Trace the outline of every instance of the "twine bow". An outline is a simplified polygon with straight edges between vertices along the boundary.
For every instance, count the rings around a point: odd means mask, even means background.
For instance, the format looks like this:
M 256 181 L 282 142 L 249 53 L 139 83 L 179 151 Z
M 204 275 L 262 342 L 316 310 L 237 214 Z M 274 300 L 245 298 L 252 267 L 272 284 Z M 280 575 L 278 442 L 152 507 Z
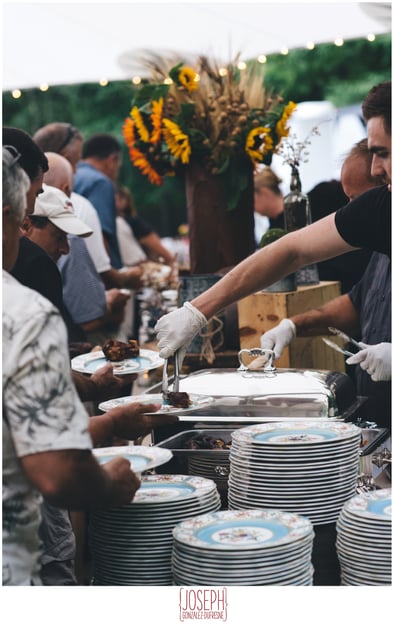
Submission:
M 206 326 L 200 330 L 199 334 L 202 339 L 202 345 L 200 355 L 200 360 L 205 359 L 211 365 L 214 361 L 216 356 L 214 350 L 218 350 L 223 345 L 224 339 L 222 331 L 223 325 L 223 321 L 214 315 L 208 322 Z M 213 337 L 219 334 L 218 340 L 214 349 L 212 342 Z

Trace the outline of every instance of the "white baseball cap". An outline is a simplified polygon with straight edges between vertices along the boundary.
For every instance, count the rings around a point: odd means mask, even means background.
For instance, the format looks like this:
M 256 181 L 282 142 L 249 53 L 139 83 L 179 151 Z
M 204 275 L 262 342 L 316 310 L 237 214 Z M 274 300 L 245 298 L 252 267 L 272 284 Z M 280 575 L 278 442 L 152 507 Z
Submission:
M 38 195 L 35 201 L 34 211 L 32 216 L 40 216 L 47 217 L 50 222 L 66 233 L 84 237 L 90 236 L 94 231 L 75 215 L 73 205 L 71 201 L 63 191 L 49 185 L 43 184 L 43 192 Z

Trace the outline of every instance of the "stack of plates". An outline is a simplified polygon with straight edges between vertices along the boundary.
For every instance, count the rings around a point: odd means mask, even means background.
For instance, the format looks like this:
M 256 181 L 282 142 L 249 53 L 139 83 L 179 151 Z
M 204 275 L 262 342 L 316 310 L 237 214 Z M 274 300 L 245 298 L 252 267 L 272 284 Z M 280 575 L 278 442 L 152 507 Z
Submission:
M 220 497 L 214 482 L 203 478 L 181 475 L 154 475 L 142 477 L 142 485 L 130 504 L 109 510 L 91 513 L 89 535 L 93 565 L 93 585 L 172 585 L 171 557 L 173 537 L 172 530 L 176 524 L 188 518 L 221 508 Z
M 213 450 L 209 452 L 209 457 L 206 455 L 199 457 L 191 455 L 188 458 L 188 473 L 192 475 L 196 475 L 211 479 L 215 481 L 219 490 L 227 490 L 229 469 L 229 452 L 224 450 Z
M 361 430 L 354 425 L 340 422 L 329 422 L 295 421 L 255 425 L 236 430 L 232 434 L 232 444 L 230 452 L 230 467 L 228 501 L 230 509 L 275 508 L 300 514 L 309 518 L 313 524 L 328 524 L 336 521 L 344 503 L 356 493 Z
M 337 522 L 337 552 L 341 570 L 341 585 L 391 585 L 391 534 L 392 530 L 391 515 L 391 489 L 382 489 L 355 496 L 344 505 Z
M 312 545 L 314 536 L 313 528 L 309 520 L 297 515 L 271 509 L 267 510 L 218 511 L 213 513 L 205 514 L 191 520 L 183 521 L 174 528 L 174 541 L 172 561 L 174 584 L 179 585 L 312 585 L 313 569 L 311 562 Z

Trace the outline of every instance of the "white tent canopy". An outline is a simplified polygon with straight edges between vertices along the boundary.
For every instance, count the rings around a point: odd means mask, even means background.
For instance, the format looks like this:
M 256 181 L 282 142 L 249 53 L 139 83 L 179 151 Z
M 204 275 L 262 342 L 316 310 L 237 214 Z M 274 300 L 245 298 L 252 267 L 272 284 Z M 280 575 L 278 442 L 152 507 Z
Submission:
M 3 90 L 8 90 L 38 87 L 43 84 L 52 85 L 130 79 L 141 71 L 137 62 L 140 50 L 150 50 L 161 53 L 168 51 L 190 55 L 206 54 L 220 61 L 230 61 L 239 52 L 242 60 L 262 55 L 305 46 L 309 43 L 333 42 L 337 38 L 348 39 L 389 32 L 391 28 L 391 3 L 321 2 L 138 2 L 18 2 L 3 2 Z

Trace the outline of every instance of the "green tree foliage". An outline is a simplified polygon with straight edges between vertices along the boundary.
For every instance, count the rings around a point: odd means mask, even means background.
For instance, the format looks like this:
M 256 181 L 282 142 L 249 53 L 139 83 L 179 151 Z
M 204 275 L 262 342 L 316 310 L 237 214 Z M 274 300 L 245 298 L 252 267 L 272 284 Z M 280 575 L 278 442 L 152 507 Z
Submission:
M 127 186 L 132 191 L 139 214 L 148 220 L 162 236 L 176 235 L 178 226 L 187 221 L 183 183 L 180 179 L 167 177 L 162 187 L 155 187 L 131 165 L 122 136 L 123 121 L 128 114 L 134 87 L 130 81 L 117 81 L 102 87 L 93 83 L 51 87 L 46 93 L 34 88 L 24 91 L 21 98 L 15 100 L 10 92 L 3 92 L 3 125 L 21 128 L 32 134 L 40 127 L 52 121 L 72 122 L 87 137 L 96 132 L 108 132 L 116 136 L 123 146 L 123 162 L 119 182 Z M 275 54 L 269 56 L 262 73 L 266 89 L 281 93 L 285 99 L 291 99 L 296 102 L 330 100 L 337 108 L 360 102 L 373 85 L 391 78 L 391 34 L 377 36 L 374 42 L 361 39 L 347 41 L 340 47 L 330 44 L 319 44 L 312 50 L 298 49 L 290 51 L 288 55 Z
M 372 42 L 362 39 L 347 41 L 342 46 L 338 47 L 332 44 L 320 44 L 312 50 L 300 49 L 290 51 L 288 55 L 275 54 L 268 57 L 264 75 L 264 86 L 282 94 L 285 99 L 291 99 L 296 102 L 329 100 L 337 107 L 359 103 L 373 85 L 391 78 L 391 35 L 381 35 Z

